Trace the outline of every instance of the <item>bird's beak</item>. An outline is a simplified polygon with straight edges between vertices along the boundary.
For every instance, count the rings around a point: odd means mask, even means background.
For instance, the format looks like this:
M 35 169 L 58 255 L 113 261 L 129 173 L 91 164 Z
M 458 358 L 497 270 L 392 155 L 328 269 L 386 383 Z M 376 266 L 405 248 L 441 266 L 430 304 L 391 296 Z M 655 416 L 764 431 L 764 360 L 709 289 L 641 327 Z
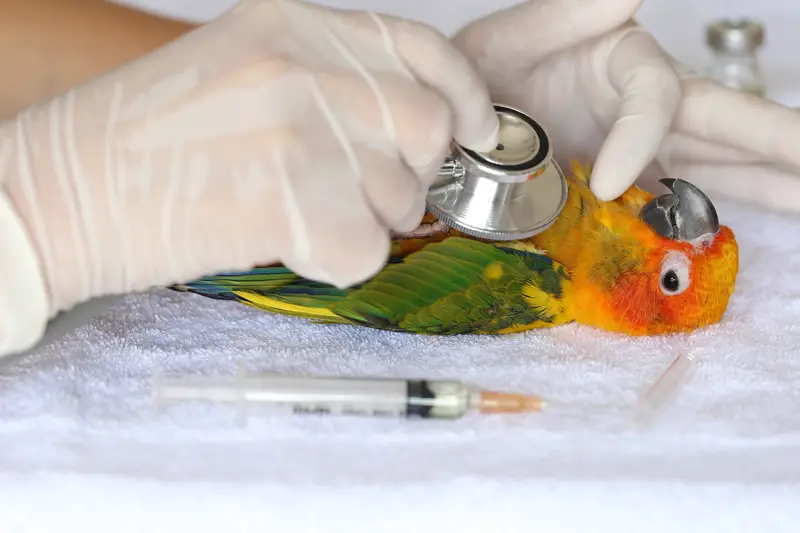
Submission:
M 720 228 L 717 212 L 711 200 L 697 187 L 686 181 L 678 179 L 661 179 L 660 182 L 670 189 L 673 193 L 660 195 L 649 202 L 642 208 L 639 217 L 648 224 L 659 234 L 667 238 L 685 241 L 693 241 L 703 236 L 716 234 Z

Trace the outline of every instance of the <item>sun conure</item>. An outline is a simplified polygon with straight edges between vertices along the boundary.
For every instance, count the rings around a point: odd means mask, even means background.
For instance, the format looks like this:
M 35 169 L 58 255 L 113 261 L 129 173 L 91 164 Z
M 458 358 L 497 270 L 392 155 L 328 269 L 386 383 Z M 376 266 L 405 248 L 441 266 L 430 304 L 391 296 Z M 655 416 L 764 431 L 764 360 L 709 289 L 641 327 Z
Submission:
M 240 273 L 221 273 L 171 288 L 215 298 L 237 301 L 270 312 L 301 317 L 324 323 L 360 325 L 379 329 L 428 334 L 505 334 L 573 322 L 631 335 L 651 335 L 690 331 L 721 321 L 734 287 L 738 269 L 738 247 L 731 228 L 720 226 L 712 203 L 700 190 L 683 180 L 661 180 L 672 192 L 656 197 L 634 185 L 615 202 L 598 201 L 588 186 L 590 169 L 573 162 L 567 204 L 554 225 L 542 233 L 527 239 L 509 242 L 482 241 L 443 227 L 429 214 L 415 233 L 394 237 L 391 257 L 386 267 L 368 281 L 344 290 L 303 278 L 280 265 L 264 266 Z

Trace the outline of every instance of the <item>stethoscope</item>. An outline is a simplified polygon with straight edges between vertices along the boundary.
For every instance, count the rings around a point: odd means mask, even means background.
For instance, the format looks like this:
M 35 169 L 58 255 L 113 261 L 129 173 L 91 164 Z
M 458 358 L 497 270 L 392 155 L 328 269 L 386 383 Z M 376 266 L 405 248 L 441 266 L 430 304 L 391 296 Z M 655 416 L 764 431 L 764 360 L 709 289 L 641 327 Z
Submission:
M 477 153 L 453 142 L 451 153 L 439 171 L 437 180 L 429 190 L 427 197 L 428 210 L 444 225 L 481 239 L 507 241 L 527 238 L 544 231 L 554 223 L 565 206 L 569 194 L 565 176 L 553 157 L 552 145 L 544 128 L 521 110 L 498 104 L 494 106 L 499 118 L 499 141 L 494 150 L 486 153 Z

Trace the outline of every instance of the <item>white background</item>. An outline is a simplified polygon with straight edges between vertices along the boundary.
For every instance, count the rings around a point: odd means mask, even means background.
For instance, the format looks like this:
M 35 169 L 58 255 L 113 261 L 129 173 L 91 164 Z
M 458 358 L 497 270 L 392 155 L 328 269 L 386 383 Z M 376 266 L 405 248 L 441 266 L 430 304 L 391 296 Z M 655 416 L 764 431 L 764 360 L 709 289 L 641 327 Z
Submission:
M 636 19 L 649 29 L 667 50 L 681 60 L 697 68 L 702 68 L 709 58 L 704 42 L 704 25 L 713 18 L 746 16 L 759 18 L 767 27 L 767 42 L 761 53 L 762 63 L 769 86 L 769 96 L 776 100 L 795 105 L 800 101 L 794 94 L 800 86 L 800 81 L 793 83 L 799 77 L 794 74 L 800 67 L 800 2 L 793 0 L 645 0 Z M 472 19 L 520 2 L 516 0 L 316 0 L 316 3 L 354 9 L 367 9 L 427 22 L 449 35 Z M 124 3 L 196 21 L 208 20 L 235 4 L 235 0 L 123 0 Z

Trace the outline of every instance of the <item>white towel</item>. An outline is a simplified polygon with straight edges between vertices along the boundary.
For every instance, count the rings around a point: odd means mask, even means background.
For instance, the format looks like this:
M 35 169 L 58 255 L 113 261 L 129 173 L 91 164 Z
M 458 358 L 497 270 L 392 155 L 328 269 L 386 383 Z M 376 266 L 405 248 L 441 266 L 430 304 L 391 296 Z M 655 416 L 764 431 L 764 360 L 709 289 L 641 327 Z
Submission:
M 219 531 L 342 532 L 472 531 L 531 532 L 711 531 L 796 532 L 800 518 L 800 358 L 800 238 L 800 219 L 717 202 L 722 222 L 733 227 L 741 246 L 741 270 L 737 288 L 723 323 L 691 335 L 662 338 L 627 338 L 573 325 L 505 337 L 436 338 L 380 332 L 355 327 L 312 325 L 301 319 L 276 317 L 241 305 L 166 291 L 128 297 L 106 314 L 29 357 L 14 361 L 0 373 L 0 530 L 17 533 L 62 530 L 133 532 Z M 153 372 L 232 374 L 240 363 L 252 370 L 357 375 L 458 378 L 490 388 L 538 393 L 553 403 L 548 412 L 526 416 L 473 416 L 456 421 L 414 421 L 290 416 L 252 418 L 241 428 L 232 408 L 183 404 L 155 414 L 149 395 Z M 694 377 L 650 429 L 638 428 L 630 414 L 637 400 L 680 352 L 696 354 L 700 362 Z

